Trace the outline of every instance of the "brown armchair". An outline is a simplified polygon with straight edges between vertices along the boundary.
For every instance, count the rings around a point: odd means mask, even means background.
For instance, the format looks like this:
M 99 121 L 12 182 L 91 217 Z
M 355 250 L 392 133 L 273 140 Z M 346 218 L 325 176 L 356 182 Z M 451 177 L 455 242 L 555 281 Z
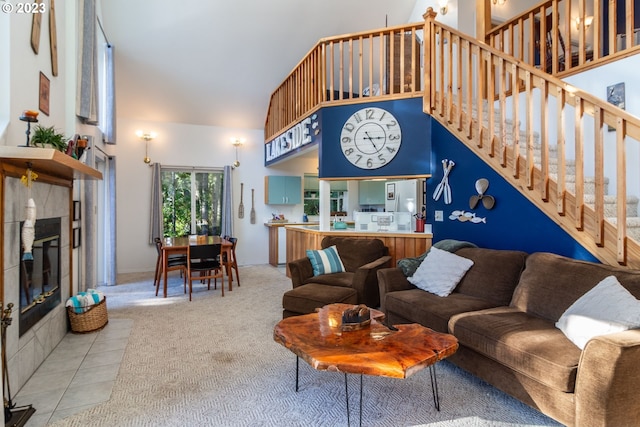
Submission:
M 293 289 L 286 292 L 283 298 L 284 317 L 292 315 L 308 313 L 329 303 L 340 302 L 359 304 L 365 304 L 370 307 L 377 308 L 380 304 L 379 290 L 377 276 L 377 271 L 382 268 L 389 267 L 391 258 L 388 254 L 388 249 L 380 239 L 358 239 L 346 237 L 326 236 L 321 243 L 322 249 L 335 245 L 338 253 L 345 268 L 345 272 L 313 276 L 313 270 L 310 260 L 306 257 L 287 263 L 291 276 Z

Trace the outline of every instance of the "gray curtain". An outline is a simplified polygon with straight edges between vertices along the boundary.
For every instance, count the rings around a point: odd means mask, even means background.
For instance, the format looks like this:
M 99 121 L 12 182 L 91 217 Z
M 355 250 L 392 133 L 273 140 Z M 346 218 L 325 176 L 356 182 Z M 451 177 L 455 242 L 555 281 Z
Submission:
M 162 208 L 163 198 L 161 178 L 161 165 L 155 162 L 152 166 L 151 204 L 150 215 L 149 240 L 149 244 L 155 244 L 154 241 L 155 237 L 163 238 L 163 221 Z
M 98 121 L 97 84 L 97 59 L 96 50 L 97 44 L 96 25 L 97 21 L 95 0 L 82 0 L 79 4 L 79 39 L 78 84 L 76 95 L 76 115 L 86 124 L 96 125 Z
M 232 166 L 225 166 L 223 174 L 223 196 L 222 207 L 221 230 L 221 235 L 234 236 L 233 231 L 233 218 L 232 179 Z
M 114 46 L 110 44 L 106 45 L 105 65 L 106 73 L 105 77 L 106 81 L 105 118 L 105 122 L 103 126 L 104 138 L 104 142 L 110 144 L 116 144 L 116 111 L 115 88 L 115 76 L 114 53 Z
M 83 218 L 82 242 L 83 246 L 83 266 L 84 274 L 80 273 L 79 287 L 79 291 L 84 291 L 87 289 L 96 287 L 97 269 L 94 260 L 97 259 L 96 246 L 98 232 L 95 208 L 97 204 L 97 185 L 96 181 L 90 180 L 84 180 L 82 184 L 83 192 L 83 204 L 81 217 Z M 94 145 L 94 138 L 89 135 L 85 159 L 85 164 L 96 169 L 95 153 L 96 149 L 91 149 Z
M 116 194 L 116 158 L 113 156 L 109 156 L 107 160 L 109 165 L 108 169 L 109 173 L 108 178 L 108 196 L 109 200 L 107 208 L 109 211 L 108 219 L 109 223 L 109 233 L 108 237 L 110 241 L 108 247 L 107 256 L 109 260 L 107 264 L 107 285 L 117 285 L 117 255 L 116 251 L 117 245 L 117 239 L 116 216 L 117 208 L 116 203 L 117 199 Z

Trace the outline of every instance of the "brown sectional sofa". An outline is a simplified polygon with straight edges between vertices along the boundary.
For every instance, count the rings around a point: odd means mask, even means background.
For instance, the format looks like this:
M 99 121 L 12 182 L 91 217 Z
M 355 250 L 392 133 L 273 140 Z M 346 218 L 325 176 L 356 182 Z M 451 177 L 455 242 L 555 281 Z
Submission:
M 605 426 L 620 427 L 640 425 L 640 330 L 636 329 L 592 338 L 581 351 L 554 324 L 569 306 L 607 276 L 615 275 L 623 286 L 636 297 L 640 299 L 640 271 L 575 260 L 550 253 L 536 253 L 529 255 L 523 252 L 466 247 L 458 250 L 456 254 L 473 260 L 474 264 L 462 279 L 452 294 L 443 298 L 414 287 L 399 268 L 382 269 L 378 273 L 381 307 L 391 323 L 420 323 L 437 331 L 451 333 L 459 339 L 459 351 L 448 360 L 563 424 L 571 426 Z

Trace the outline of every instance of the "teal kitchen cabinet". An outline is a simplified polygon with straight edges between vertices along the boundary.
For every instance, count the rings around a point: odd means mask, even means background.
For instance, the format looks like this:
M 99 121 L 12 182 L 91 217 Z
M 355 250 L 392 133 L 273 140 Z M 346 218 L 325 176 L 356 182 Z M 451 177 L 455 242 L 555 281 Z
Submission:
M 341 181 L 330 181 L 330 190 L 333 191 L 347 191 L 347 181 L 343 180 L 339 180 Z
M 265 204 L 272 205 L 278 204 L 291 205 L 300 204 L 302 200 L 302 181 L 300 176 L 265 176 Z
M 359 181 L 359 205 L 385 205 L 385 181 L 365 181 Z

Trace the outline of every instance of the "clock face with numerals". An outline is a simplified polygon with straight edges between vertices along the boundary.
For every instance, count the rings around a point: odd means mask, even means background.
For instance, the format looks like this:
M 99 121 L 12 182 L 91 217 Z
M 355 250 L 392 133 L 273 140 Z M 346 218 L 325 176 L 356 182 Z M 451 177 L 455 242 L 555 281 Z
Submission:
M 349 117 L 343 126 L 340 137 L 341 152 L 355 166 L 362 169 L 377 169 L 391 162 L 400 149 L 402 137 L 400 127 L 395 117 L 389 112 L 383 109 L 375 107 L 368 107 L 357 111 Z

